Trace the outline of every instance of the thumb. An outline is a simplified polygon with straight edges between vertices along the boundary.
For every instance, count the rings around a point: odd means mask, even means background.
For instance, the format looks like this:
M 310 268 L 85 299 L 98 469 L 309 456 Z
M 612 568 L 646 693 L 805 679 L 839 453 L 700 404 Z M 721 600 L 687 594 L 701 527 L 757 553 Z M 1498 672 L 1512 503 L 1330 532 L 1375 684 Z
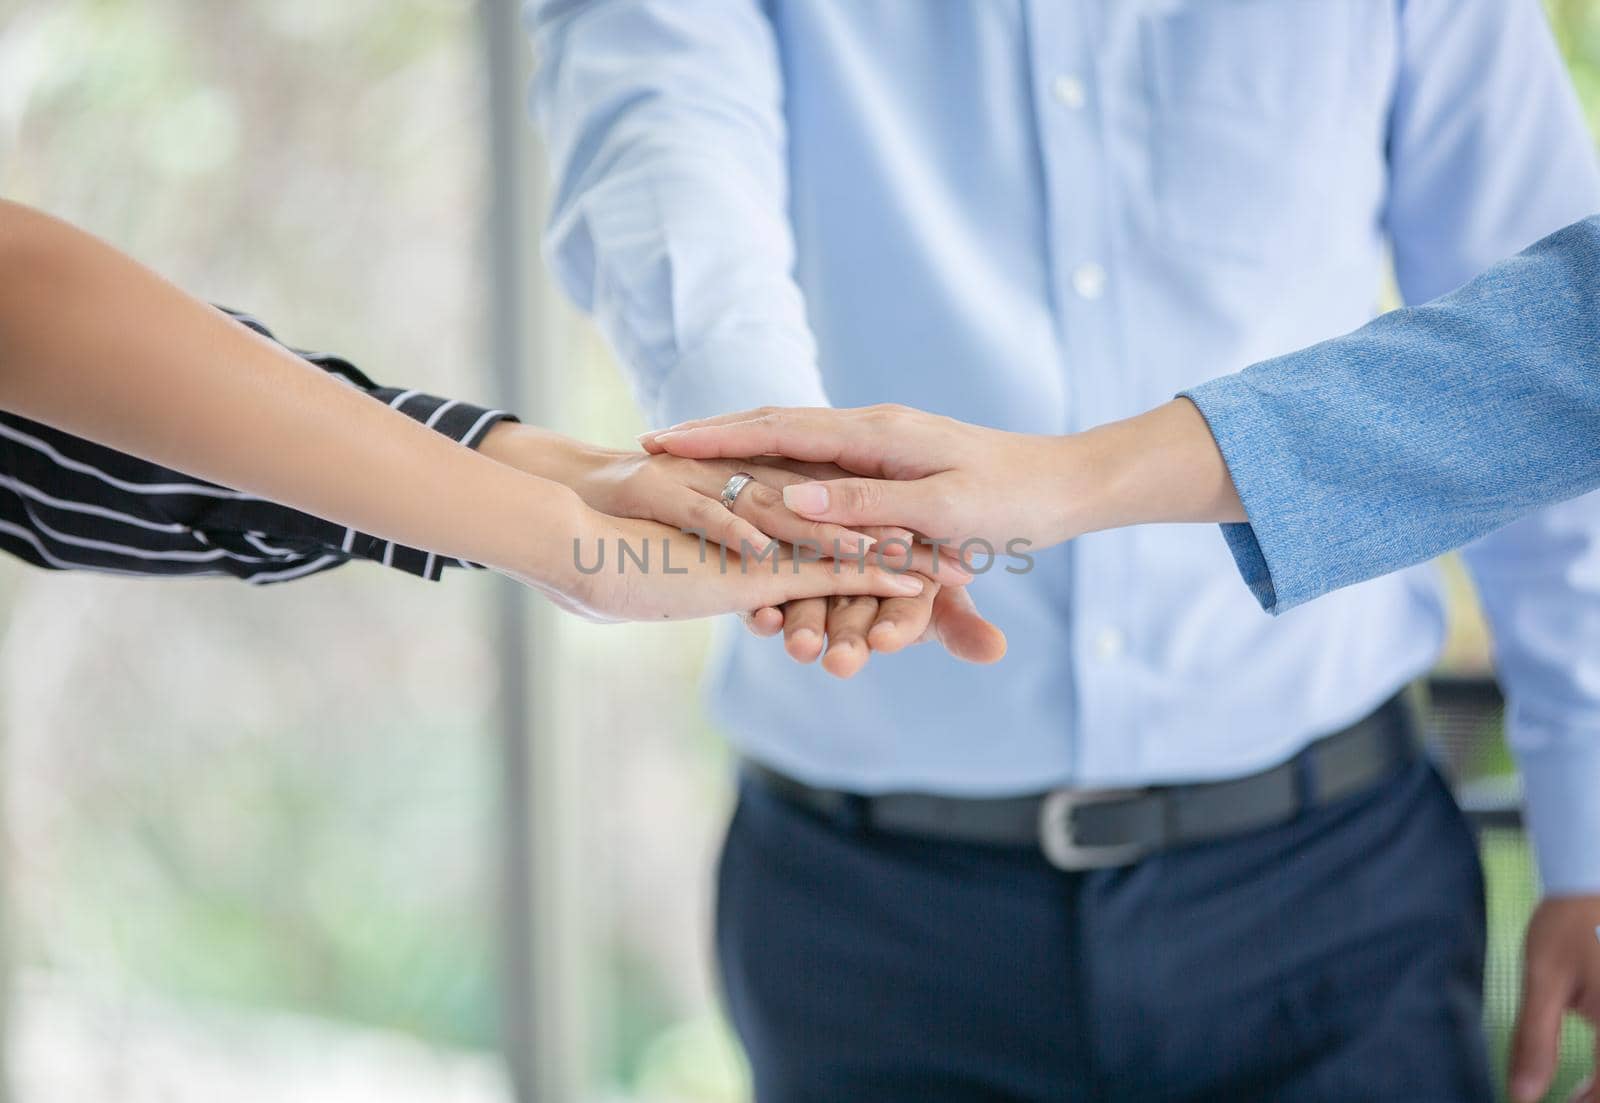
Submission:
M 1537 1103 L 1549 1089 L 1557 1063 L 1561 1022 L 1567 1003 L 1562 986 L 1541 976 L 1530 961 L 1526 975 L 1521 1004 L 1511 1046 L 1510 1090 L 1513 1103 Z
M 841 478 L 832 480 L 797 483 L 783 488 L 784 503 L 792 512 L 813 520 L 852 524 L 895 526 L 921 531 L 933 531 L 948 527 L 948 518 L 936 518 L 932 490 L 927 479 L 902 481 L 859 478 Z
M 934 601 L 933 626 L 937 637 L 951 655 L 966 662 L 985 664 L 997 662 L 1004 657 L 1007 647 L 1006 637 L 1000 629 L 982 616 L 966 587 L 946 587 L 940 590 Z

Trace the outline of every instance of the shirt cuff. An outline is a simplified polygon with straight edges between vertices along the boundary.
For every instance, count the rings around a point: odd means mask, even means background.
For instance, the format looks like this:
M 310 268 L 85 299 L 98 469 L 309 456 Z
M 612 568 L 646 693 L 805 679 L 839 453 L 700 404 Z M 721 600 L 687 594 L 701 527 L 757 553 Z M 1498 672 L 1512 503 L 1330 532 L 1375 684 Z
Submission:
M 1523 779 L 1526 824 L 1531 835 L 1545 894 L 1558 896 L 1600 894 L 1600 768 L 1600 729 L 1575 731 L 1567 725 L 1557 727 L 1513 712 L 1508 719 L 1508 735 L 1515 750 Z
M 1321 562 L 1315 548 L 1292 534 L 1308 530 L 1295 519 L 1305 508 L 1294 491 L 1297 461 L 1294 452 L 1253 390 L 1239 374 L 1222 377 L 1180 393 L 1200 410 L 1224 459 L 1249 522 L 1222 525 L 1222 533 L 1245 583 L 1266 612 L 1277 614 L 1320 595 L 1328 588 L 1316 566 Z
M 413 391 L 402 391 L 390 388 L 374 388 L 372 396 L 427 427 L 469 447 L 476 447 L 497 423 L 518 420 L 507 412 Z M 344 533 L 342 551 L 353 557 L 367 559 L 430 581 L 439 581 L 446 566 L 474 567 L 478 565 L 398 544 L 348 529 Z
M 831 406 L 816 366 L 814 349 L 808 340 L 768 329 L 739 331 L 721 335 L 684 354 L 663 378 L 653 399 L 642 402 L 652 428 L 662 428 L 689 420 L 765 406 L 802 407 Z

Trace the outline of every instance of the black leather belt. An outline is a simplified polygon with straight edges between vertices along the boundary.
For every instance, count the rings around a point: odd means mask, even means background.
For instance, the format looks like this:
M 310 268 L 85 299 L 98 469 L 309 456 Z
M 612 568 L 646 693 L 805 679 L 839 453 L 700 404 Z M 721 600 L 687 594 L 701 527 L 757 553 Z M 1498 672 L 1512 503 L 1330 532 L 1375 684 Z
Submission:
M 1288 822 L 1303 812 L 1370 788 L 1415 760 L 1419 753 L 1419 726 L 1412 706 L 1402 693 L 1350 727 L 1312 743 L 1288 761 L 1258 773 L 1224 781 L 1124 789 L 1059 789 L 1043 794 L 997 798 L 963 798 L 913 792 L 866 796 L 814 787 L 746 759 L 744 772 L 782 798 L 829 819 L 844 820 L 891 834 L 993 845 L 1038 846 L 1053 865 L 1063 870 L 1076 871 L 1125 865 L 1164 850 L 1223 838 Z

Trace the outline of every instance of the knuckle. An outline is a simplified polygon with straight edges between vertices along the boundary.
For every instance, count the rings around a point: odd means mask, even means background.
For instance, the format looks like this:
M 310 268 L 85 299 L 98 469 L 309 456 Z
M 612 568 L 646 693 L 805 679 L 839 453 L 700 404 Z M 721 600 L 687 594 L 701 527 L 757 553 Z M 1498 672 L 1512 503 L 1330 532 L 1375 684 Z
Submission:
M 874 481 L 857 481 L 846 485 L 844 496 L 847 506 L 853 511 L 863 513 L 871 511 L 878 506 L 882 498 L 882 491 Z
M 904 420 L 914 413 L 911 409 L 899 403 L 880 403 L 867 408 L 866 417 L 868 421 L 878 426 L 887 427 Z
M 698 497 L 690 508 L 690 518 L 700 526 L 708 529 L 713 528 L 720 529 L 723 525 L 727 511 L 721 507 L 719 503 L 715 503 L 704 497 Z
M 757 482 L 748 486 L 744 493 L 751 505 L 764 509 L 775 509 L 782 505 L 781 493 L 768 485 Z

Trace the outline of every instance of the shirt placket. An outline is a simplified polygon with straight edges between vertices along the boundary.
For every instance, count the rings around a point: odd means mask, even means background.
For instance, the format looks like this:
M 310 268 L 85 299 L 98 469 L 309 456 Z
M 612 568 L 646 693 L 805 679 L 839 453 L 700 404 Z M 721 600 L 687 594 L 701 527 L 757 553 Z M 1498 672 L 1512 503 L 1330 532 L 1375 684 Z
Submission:
M 1113 196 L 1107 182 L 1111 172 L 1106 146 L 1107 95 L 1115 94 L 1115 84 L 1102 80 L 1097 5 L 1089 1 L 1036 0 L 1028 5 L 1029 57 L 1046 205 L 1052 294 L 1067 398 L 1065 432 L 1081 431 L 1115 417 L 1126 403 L 1118 387 L 1123 368 L 1116 316 L 1120 273 L 1116 264 Z M 1125 533 L 1105 533 L 1074 543 L 1064 580 L 1066 616 L 1070 617 L 1069 655 L 1063 657 L 1064 674 L 1073 679 L 1075 708 L 1066 738 L 1072 741 L 1072 781 L 1082 783 L 1130 775 L 1139 757 L 1132 718 L 1133 672 L 1128 660 L 1135 615 L 1135 594 L 1127 575 L 1132 541 Z

